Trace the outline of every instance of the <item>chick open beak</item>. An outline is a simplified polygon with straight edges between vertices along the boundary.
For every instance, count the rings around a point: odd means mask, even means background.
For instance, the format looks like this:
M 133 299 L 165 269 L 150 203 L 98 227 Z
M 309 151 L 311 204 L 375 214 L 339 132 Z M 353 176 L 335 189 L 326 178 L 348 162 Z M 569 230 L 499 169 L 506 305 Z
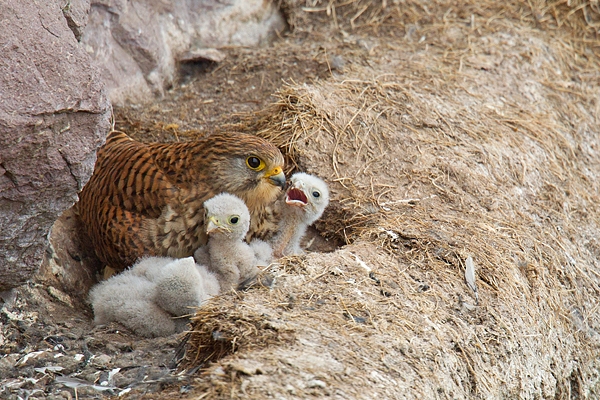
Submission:
M 273 170 L 267 172 L 263 177 L 268 178 L 271 184 L 278 186 L 283 189 L 285 186 L 286 182 L 286 178 L 281 167 L 276 167 L 272 169 Z
M 295 187 L 291 187 L 286 194 L 286 204 L 294 206 L 303 207 L 308 204 L 308 198 L 302 189 Z

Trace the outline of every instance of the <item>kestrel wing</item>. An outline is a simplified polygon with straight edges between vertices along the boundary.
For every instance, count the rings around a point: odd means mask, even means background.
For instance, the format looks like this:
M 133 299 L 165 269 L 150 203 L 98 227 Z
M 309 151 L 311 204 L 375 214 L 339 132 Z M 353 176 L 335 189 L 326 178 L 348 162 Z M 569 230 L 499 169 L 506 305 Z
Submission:
M 123 133 L 113 131 L 109 136 L 105 145 L 99 154 L 99 160 L 96 169 L 103 173 L 105 183 L 99 186 L 100 191 L 99 195 L 105 197 L 113 205 L 148 218 L 158 218 L 170 200 L 177 197 L 179 190 L 160 167 L 156 164 L 153 154 L 149 150 L 147 145 L 133 140 Z
M 111 266 L 117 269 L 132 265 L 142 254 L 149 255 L 156 255 L 151 247 L 146 246 L 146 242 L 141 232 L 142 224 L 146 217 L 113 205 L 105 201 L 101 208 L 98 220 L 100 227 L 105 233 L 96 238 L 96 249 L 101 252 L 101 258 Z
M 215 185 L 219 185 L 214 180 L 215 166 L 229 158 L 227 154 L 223 154 L 222 143 L 203 140 L 198 140 L 193 142 L 167 143 L 150 143 L 145 145 L 148 152 L 154 160 L 154 164 L 163 172 L 165 178 L 174 186 L 180 189 L 205 194 L 210 198 L 215 194 Z

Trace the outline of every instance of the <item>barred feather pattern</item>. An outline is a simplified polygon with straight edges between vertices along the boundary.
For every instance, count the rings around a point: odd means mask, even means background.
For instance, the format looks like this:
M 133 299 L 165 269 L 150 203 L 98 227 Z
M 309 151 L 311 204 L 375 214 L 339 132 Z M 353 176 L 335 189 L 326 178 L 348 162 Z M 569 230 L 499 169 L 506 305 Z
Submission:
M 273 214 L 273 205 L 281 193 L 281 188 L 268 179 L 267 173 L 277 168 L 283 169 L 284 159 L 279 149 L 267 141 L 254 135 L 238 133 L 218 133 L 192 142 L 174 143 L 141 143 L 120 132 L 110 132 L 105 145 L 99 150 L 94 173 L 80 195 L 78 210 L 99 259 L 116 270 L 122 270 L 131 265 L 141 256 L 188 257 L 205 242 L 203 201 L 223 192 L 235 194 L 246 202 L 251 215 L 251 224 L 247 238 L 268 236 L 276 230 L 276 218 Z M 265 167 L 258 172 L 246 166 L 246 158 L 253 155 L 264 161 Z

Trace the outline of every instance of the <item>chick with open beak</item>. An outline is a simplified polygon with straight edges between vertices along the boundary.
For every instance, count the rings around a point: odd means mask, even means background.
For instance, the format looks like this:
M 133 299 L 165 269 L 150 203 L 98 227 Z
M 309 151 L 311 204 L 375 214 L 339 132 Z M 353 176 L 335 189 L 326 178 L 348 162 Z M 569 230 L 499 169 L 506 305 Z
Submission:
M 315 176 L 304 173 L 295 173 L 290 179 L 290 186 L 285 195 L 285 203 L 282 209 L 282 214 L 279 226 L 279 232 L 273 240 L 273 256 L 278 257 L 303 253 L 300 244 L 302 238 L 305 234 L 308 227 L 321 217 L 329 202 L 329 193 L 327 185 L 323 180 Z

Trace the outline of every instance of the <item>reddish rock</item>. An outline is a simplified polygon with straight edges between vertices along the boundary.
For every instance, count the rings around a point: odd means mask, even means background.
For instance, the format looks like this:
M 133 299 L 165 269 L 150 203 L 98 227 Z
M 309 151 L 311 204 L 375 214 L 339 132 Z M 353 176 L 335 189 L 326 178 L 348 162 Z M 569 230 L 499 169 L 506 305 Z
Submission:
M 266 44 L 286 27 L 285 20 L 273 2 L 261 0 L 232 0 L 226 1 L 208 0 L 181 2 L 160 2 L 152 0 L 92 0 L 89 21 L 84 31 L 81 42 L 101 67 L 111 101 L 120 105 L 128 102 L 143 103 L 152 99 L 154 94 L 159 96 L 175 81 L 177 62 L 188 59 L 195 54 L 216 54 L 215 49 L 228 46 L 257 46 Z
M 50 228 L 57 218 L 77 200 L 77 194 L 90 177 L 94 166 L 96 150 L 102 144 L 110 126 L 110 104 L 105 94 L 99 72 L 92 65 L 91 59 L 79 45 L 59 2 L 24 2 L 16 0 L 0 1 L 0 13 L 3 21 L 0 27 L 0 174 L 0 291 L 23 284 L 39 267 L 47 245 Z
M 87 24 L 90 10 L 90 0 L 68 0 L 62 8 L 63 14 L 67 21 L 69 27 L 75 36 L 77 40 L 80 40 L 84 29 Z

